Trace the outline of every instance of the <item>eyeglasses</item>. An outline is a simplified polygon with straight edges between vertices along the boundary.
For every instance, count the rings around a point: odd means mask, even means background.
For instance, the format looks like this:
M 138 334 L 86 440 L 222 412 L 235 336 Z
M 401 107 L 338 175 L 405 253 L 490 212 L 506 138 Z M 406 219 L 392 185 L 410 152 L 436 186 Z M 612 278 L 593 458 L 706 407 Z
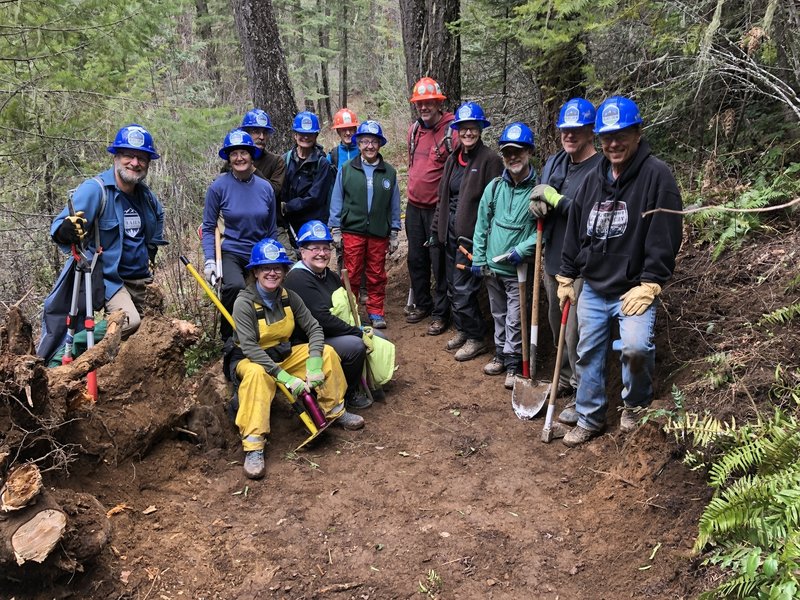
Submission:
M 330 254 L 332 251 L 331 247 L 327 246 L 326 247 L 320 246 L 304 246 L 300 249 L 306 250 L 313 254 L 320 254 L 318 253 L 326 254 Z
M 283 272 L 283 265 L 264 265 L 258 267 L 258 272 L 263 273 L 272 273 Z
M 607 146 L 614 142 L 621 143 L 627 143 L 633 140 L 638 134 L 639 132 L 622 130 L 617 132 L 600 134 L 599 136 L 600 145 Z
M 116 156 L 117 156 L 126 162 L 131 162 L 136 158 L 140 164 L 149 164 L 151 159 L 147 156 L 143 156 L 126 152 L 121 152 L 117 151 Z
M 476 126 L 470 126 L 460 125 L 458 128 L 459 133 L 464 133 L 468 132 L 476 135 L 480 133 L 481 132 L 481 128 Z
M 357 144 L 361 147 L 380 147 L 380 141 L 378 140 L 359 139 Z

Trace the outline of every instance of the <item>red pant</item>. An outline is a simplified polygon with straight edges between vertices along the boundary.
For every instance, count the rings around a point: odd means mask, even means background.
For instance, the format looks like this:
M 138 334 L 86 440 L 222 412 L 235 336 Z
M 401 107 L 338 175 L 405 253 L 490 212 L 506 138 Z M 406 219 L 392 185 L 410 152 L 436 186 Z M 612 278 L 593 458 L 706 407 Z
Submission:
M 385 268 L 386 254 L 389 244 L 388 238 L 382 238 L 373 236 L 344 232 L 342 236 L 344 259 L 344 266 L 347 270 L 352 284 L 357 286 L 361 280 L 363 271 L 366 271 L 367 307 L 368 314 L 384 316 L 384 304 L 386 293 L 387 276 Z M 357 294 L 357 289 L 353 291 Z

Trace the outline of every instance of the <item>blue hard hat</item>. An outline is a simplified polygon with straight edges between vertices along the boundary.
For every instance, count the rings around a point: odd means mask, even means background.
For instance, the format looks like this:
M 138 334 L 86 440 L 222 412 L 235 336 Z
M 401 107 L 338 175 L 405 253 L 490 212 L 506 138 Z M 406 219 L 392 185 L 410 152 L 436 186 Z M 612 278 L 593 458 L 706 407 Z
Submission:
M 292 126 L 292 130 L 298 133 L 320 133 L 320 124 L 317 115 L 308 111 L 303 111 L 295 115 Z
M 241 129 L 233 129 L 224 137 L 223 146 L 218 153 L 221 158 L 225 160 L 229 160 L 229 154 L 233 149 L 244 148 L 250 152 L 254 159 L 259 159 L 262 153 L 260 148 L 256 146 L 250 134 Z
M 594 125 L 596 112 L 594 107 L 591 102 L 582 98 L 573 98 L 568 101 L 561 107 L 557 123 L 559 129 L 577 128 L 589 125 Z
M 326 225 L 320 220 L 311 220 L 302 225 L 298 231 L 297 242 L 298 245 L 314 242 L 332 242 L 332 236 L 330 231 Z
M 118 149 L 129 149 L 142 151 L 148 153 L 151 159 L 157 159 L 161 157 L 157 152 L 154 145 L 152 135 L 143 127 L 137 124 L 131 124 L 123 127 L 117 132 L 113 144 L 107 147 L 109 153 L 116 154 Z
M 280 242 L 272 238 L 265 238 L 256 243 L 251 252 L 250 262 L 246 266 L 247 269 L 252 269 L 259 266 L 274 265 L 285 265 L 289 266 L 293 264 L 288 257 L 284 247 Z
M 387 141 L 383 134 L 381 125 L 376 120 L 367 120 L 360 123 L 354 136 L 357 140 L 358 136 L 363 135 L 371 135 L 379 138 L 381 146 L 387 145 Z
M 643 123 L 638 107 L 635 102 L 627 98 L 619 96 L 613 96 L 602 103 L 597 110 L 594 131 L 595 134 L 609 133 L 639 124 Z
M 504 129 L 499 139 L 499 143 L 500 147 L 508 146 L 533 149 L 534 147 L 534 135 L 530 128 L 525 123 L 519 122 L 514 122 L 507 125 Z
M 263 110 L 257 108 L 247 112 L 244 116 L 240 128 L 248 127 L 265 129 L 271 134 L 274 130 L 269 115 Z
M 490 122 L 485 118 L 485 114 L 481 106 L 474 102 L 466 102 L 459 107 L 455 114 L 455 118 L 450 127 L 453 129 L 458 129 L 458 125 L 465 122 L 477 122 L 481 124 L 482 128 L 490 127 Z

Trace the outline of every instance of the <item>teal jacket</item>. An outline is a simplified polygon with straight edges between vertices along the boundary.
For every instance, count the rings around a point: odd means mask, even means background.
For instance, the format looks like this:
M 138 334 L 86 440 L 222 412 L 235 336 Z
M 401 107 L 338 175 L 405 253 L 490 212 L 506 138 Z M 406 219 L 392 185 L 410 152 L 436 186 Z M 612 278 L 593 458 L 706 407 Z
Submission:
M 505 169 L 501 177 L 494 178 L 486 187 L 480 201 L 473 242 L 473 266 L 487 266 L 499 276 L 516 277 L 516 267 L 508 263 L 496 263 L 491 259 L 515 249 L 522 258 L 532 257 L 535 253 L 537 235 L 536 228 L 536 221 L 530 214 L 528 209 L 531 192 L 536 183 L 535 171 L 531 166 L 531 172 L 525 180 L 515 185 Z

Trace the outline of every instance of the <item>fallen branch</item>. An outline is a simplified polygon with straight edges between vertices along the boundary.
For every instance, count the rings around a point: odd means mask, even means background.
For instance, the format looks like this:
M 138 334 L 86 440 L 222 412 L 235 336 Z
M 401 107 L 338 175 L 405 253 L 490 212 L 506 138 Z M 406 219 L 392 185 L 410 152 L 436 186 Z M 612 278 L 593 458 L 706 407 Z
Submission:
M 334 592 L 341 592 L 360 587 L 364 584 L 360 582 L 349 582 L 345 583 L 333 584 L 322 588 L 316 592 L 316 595 L 324 594 Z
M 755 213 L 770 212 L 784 209 L 794 205 L 800 203 L 800 196 L 784 204 L 760 208 L 749 208 L 751 209 L 729 207 L 722 205 L 700 207 L 678 210 L 663 208 L 656 208 L 642 213 L 642 218 L 657 212 L 662 212 L 670 214 L 676 214 L 685 215 L 705 211 L 715 210 L 727 212 L 742 213 Z

